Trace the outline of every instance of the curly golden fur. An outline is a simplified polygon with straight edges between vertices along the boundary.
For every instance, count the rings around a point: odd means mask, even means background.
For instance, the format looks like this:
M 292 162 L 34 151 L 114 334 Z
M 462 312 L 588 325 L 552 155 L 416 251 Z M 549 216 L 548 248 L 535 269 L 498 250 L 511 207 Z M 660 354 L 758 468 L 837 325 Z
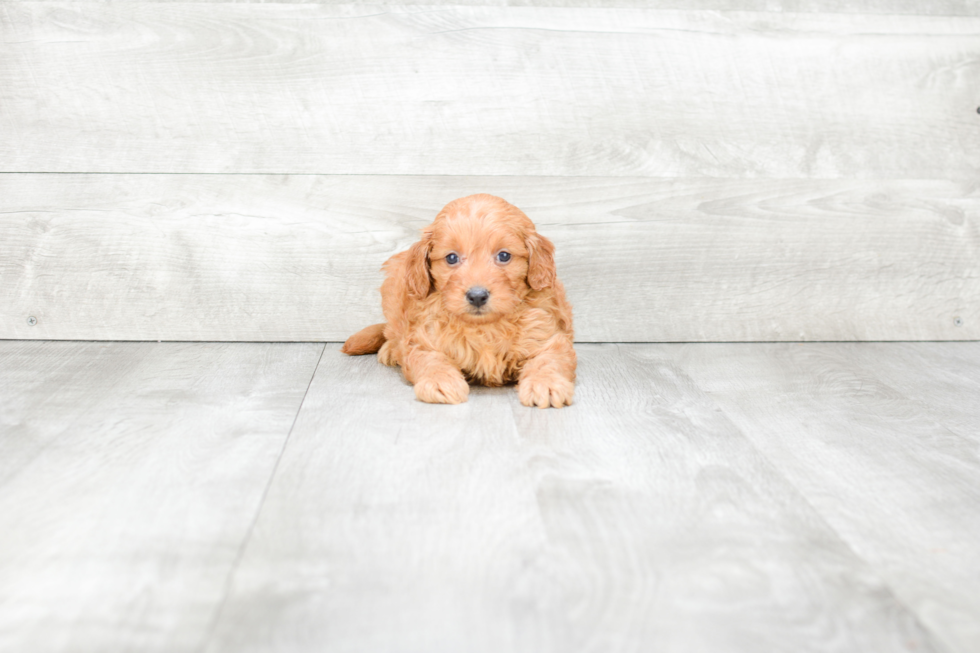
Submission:
M 520 401 L 526 406 L 561 407 L 573 403 L 576 357 L 573 345 L 572 311 L 555 271 L 553 243 L 536 232 L 533 222 L 520 210 L 497 196 L 479 194 L 451 201 L 423 231 L 421 239 L 406 251 L 391 257 L 383 266 L 387 276 L 381 288 L 383 312 L 388 323 L 369 326 L 349 338 L 341 350 L 351 356 L 377 352 L 381 363 L 400 366 L 419 399 L 431 403 L 460 403 L 467 400 L 470 383 L 497 386 L 516 382 Z

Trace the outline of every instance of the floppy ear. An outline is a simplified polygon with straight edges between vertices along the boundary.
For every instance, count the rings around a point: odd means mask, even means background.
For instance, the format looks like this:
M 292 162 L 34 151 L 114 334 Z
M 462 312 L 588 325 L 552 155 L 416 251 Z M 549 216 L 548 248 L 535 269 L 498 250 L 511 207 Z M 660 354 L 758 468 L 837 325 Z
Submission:
M 533 231 L 527 236 L 525 243 L 528 250 L 528 264 L 527 281 L 529 286 L 535 290 L 541 290 L 551 287 L 556 281 L 556 271 L 554 259 L 554 246 L 551 241 Z
M 406 271 L 406 278 L 409 294 L 419 299 L 423 299 L 429 295 L 432 286 L 432 282 L 429 270 L 429 261 L 428 256 L 431 244 L 432 233 L 424 229 L 421 241 L 412 245 L 408 252 Z

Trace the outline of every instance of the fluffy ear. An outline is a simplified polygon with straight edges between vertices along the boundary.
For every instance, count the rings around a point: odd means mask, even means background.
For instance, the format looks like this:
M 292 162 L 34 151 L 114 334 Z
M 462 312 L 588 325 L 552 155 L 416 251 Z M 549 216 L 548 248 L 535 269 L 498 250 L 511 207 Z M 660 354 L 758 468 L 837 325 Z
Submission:
M 527 281 L 529 286 L 535 290 L 543 290 L 554 285 L 556 278 L 556 271 L 554 259 L 554 246 L 551 241 L 535 232 L 533 232 L 527 236 L 525 243 L 528 250 L 528 264 Z
M 432 233 L 424 229 L 421 241 L 412 245 L 408 252 L 406 271 L 406 278 L 409 294 L 419 299 L 427 297 L 432 287 L 432 282 L 429 270 L 429 255 Z

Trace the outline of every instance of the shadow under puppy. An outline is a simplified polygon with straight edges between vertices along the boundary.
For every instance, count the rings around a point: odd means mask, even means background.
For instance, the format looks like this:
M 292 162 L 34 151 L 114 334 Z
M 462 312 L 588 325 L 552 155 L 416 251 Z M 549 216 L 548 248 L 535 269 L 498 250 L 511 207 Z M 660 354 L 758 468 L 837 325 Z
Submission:
M 573 343 L 572 311 L 555 270 L 553 243 L 536 232 L 533 222 L 519 209 L 497 196 L 479 194 L 451 201 L 423 231 L 420 241 L 384 262 L 386 278 L 381 288 L 383 313 L 388 322 L 367 327 L 348 339 L 340 351 L 352 355 L 378 353 L 379 360 L 388 366 L 399 365 L 421 401 L 433 403 L 460 403 L 467 400 L 470 383 L 495 386 L 516 382 L 521 403 L 542 408 L 570 405 L 573 401 L 576 359 Z

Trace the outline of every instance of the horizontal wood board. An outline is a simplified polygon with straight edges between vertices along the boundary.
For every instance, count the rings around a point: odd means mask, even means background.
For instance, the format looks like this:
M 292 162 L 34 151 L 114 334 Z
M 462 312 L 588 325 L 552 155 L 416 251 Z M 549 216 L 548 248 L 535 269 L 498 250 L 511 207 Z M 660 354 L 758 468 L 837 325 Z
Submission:
M 446 201 L 475 192 L 495 192 L 523 208 L 557 247 L 558 270 L 575 308 L 576 336 L 579 341 L 960 340 L 980 337 L 980 185 L 945 181 L 811 180 L 715 180 L 701 179 L 182 175 L 34 175 L 0 175 L 0 338 L 158 340 L 336 341 L 380 320 L 380 266 L 387 257 L 408 247 Z
M 347 358 L 328 344 L 205 651 L 488 651 L 566 652 L 571 651 L 796 651 L 942 651 L 942 644 L 866 565 L 700 390 L 661 351 L 641 346 L 583 346 L 575 406 L 559 411 L 521 407 L 513 388 L 478 389 L 463 406 L 434 406 L 419 403 L 397 372 L 367 358 Z
M 96 343 L 0 342 L 0 651 L 121 653 L 125 651 L 188 653 L 200 650 L 225 594 L 228 575 L 236 563 L 323 350 L 319 344 L 217 343 Z
M 806 345 L 772 344 L 743 347 L 731 345 L 668 348 L 675 361 L 806 498 L 860 557 L 880 571 L 901 602 L 917 613 L 930 631 L 938 634 L 951 651 L 970 652 L 980 647 L 980 562 L 975 546 L 980 540 L 980 412 L 980 343 L 811 343 Z
M 980 172 L 980 96 L 980 21 L 977 17 L 677 10 L 633 8 L 446 6 L 417 7 L 304 4 L 100 3 L 0 3 L 0 172 L 242 172 L 361 174 L 701 176 L 748 178 L 976 178 Z
M 317 4 L 330 5 L 351 5 L 374 7 L 403 6 L 502 6 L 525 7 L 585 7 L 609 9 L 622 8 L 633 8 L 667 10 L 739 11 L 812 13 L 879 14 L 939 16 L 980 16 L 980 0 L 319 0 Z M 246 4 L 266 3 L 270 0 L 192 0 L 198 2 Z M 188 0 L 130 0 L 135 3 L 154 3 L 186 2 Z M 276 4 L 309 4 L 309 0 L 274 0 Z M 50 0 L 5 0 L 9 3 L 20 2 L 50 2 Z M 84 2 L 100 3 L 105 0 L 73 0 L 73 4 Z

